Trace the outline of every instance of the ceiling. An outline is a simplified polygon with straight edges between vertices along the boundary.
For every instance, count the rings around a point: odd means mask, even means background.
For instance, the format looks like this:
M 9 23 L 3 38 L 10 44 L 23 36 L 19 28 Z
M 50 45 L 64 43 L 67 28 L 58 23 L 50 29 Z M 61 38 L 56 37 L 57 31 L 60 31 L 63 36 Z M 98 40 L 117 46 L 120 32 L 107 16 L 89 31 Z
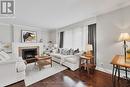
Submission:
M 52 29 L 59 28 L 63 27 L 70 24 L 75 23 L 82 20 L 92 17 L 112 10 L 115 9 L 128 5 L 130 0 L 15 0 L 15 10 L 16 8 L 15 14 L 15 18 L 1 18 L 0 21 L 1 22 L 5 23 L 14 24 L 30 25 L 42 28 Z

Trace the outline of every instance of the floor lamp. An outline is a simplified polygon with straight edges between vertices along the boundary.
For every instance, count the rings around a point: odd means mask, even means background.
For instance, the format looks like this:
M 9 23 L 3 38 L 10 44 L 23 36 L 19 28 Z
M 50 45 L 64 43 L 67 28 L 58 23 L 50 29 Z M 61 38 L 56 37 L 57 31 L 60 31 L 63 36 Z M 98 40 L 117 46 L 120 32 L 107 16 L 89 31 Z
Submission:
M 130 37 L 128 33 L 121 33 L 119 39 L 119 41 L 123 41 L 124 43 L 124 47 L 123 45 L 124 49 L 124 53 L 125 61 L 126 63 L 126 50 L 127 46 L 126 41 L 130 41 Z

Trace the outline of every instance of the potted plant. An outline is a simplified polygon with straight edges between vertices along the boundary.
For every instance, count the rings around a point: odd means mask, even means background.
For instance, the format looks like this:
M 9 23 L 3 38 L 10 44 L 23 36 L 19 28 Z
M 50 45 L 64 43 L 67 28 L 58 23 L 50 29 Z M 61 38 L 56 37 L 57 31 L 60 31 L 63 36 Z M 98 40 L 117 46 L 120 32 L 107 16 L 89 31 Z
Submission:
M 127 52 L 127 58 L 130 59 L 130 49 L 128 49 Z

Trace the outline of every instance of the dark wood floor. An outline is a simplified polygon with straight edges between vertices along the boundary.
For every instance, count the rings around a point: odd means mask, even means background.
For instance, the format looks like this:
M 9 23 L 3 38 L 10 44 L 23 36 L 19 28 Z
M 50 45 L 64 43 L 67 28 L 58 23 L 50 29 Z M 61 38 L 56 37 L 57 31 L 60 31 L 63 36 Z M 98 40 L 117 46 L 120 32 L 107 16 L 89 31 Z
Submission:
M 82 71 L 78 70 L 77 71 L 65 70 L 50 77 L 40 81 L 34 84 L 29 86 L 30 87 L 82 87 L 81 85 L 83 85 L 81 84 L 85 85 L 85 87 L 113 87 L 112 82 L 111 75 L 109 74 L 104 73 L 99 71 L 95 71 L 92 75 L 92 72 L 91 74 L 87 74 L 87 72 L 86 71 Z M 119 83 L 117 83 L 116 87 L 128 87 L 130 86 L 126 86 L 126 81 L 122 79 L 121 79 Z M 23 81 L 9 86 L 7 87 L 25 87 L 25 85 Z M 81 86 L 77 86 L 75 85 L 77 84 Z

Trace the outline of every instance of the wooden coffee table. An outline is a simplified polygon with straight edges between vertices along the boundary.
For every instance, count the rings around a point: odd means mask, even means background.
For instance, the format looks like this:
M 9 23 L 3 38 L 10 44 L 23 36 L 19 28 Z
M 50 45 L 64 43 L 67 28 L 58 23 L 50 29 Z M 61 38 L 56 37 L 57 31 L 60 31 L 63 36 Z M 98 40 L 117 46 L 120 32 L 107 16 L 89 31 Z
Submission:
M 37 59 L 36 63 L 38 66 L 39 70 L 41 70 L 43 66 L 47 65 L 51 65 L 52 68 L 52 57 L 50 56 L 35 56 L 36 60 Z

